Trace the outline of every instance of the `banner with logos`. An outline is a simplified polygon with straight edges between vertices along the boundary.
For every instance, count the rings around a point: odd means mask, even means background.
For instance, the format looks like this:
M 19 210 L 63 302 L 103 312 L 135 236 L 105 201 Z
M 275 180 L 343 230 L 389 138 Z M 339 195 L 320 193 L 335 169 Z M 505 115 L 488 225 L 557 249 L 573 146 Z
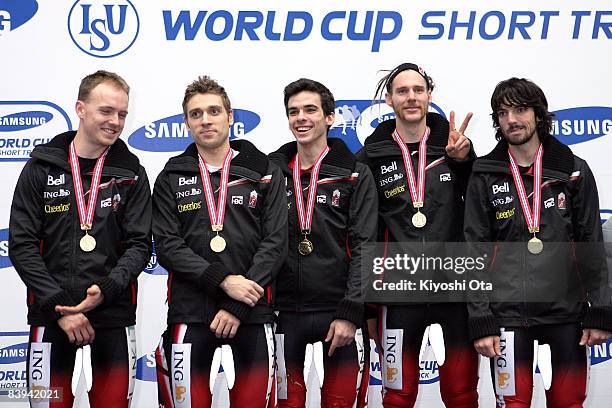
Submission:
M 612 146 L 612 82 L 609 78 L 612 67 L 612 11 L 607 0 L 542 2 L 493 0 L 488 2 L 443 0 L 406 2 L 398 0 L 300 0 L 224 1 L 170 0 L 0 0 L 0 180 L 4 193 L 0 199 L 0 294 L 4 307 L 0 315 L 0 391 L 24 385 L 27 336 L 25 288 L 8 259 L 8 227 L 12 194 L 18 177 L 32 149 L 61 132 L 79 128 L 74 108 L 80 78 L 101 68 L 120 73 L 131 86 L 129 114 L 122 137 L 146 167 L 150 180 L 154 180 L 168 158 L 181 153 L 191 140 L 183 120 L 181 104 L 185 87 L 199 75 L 209 75 L 227 88 L 235 113 L 230 137 L 249 140 L 266 153 L 291 140 L 283 105 L 283 87 L 302 76 L 326 83 L 336 98 L 335 120 L 329 134 L 342 139 L 355 152 L 380 121 L 394 116 L 389 106 L 372 100 L 381 71 L 405 62 L 421 64 L 436 83 L 431 109 L 447 117 L 453 109 L 461 121 L 469 111 L 475 114 L 466 132 L 480 155 L 488 153 L 495 143 L 491 119 L 490 96 L 497 82 L 513 76 L 529 78 L 541 86 L 556 117 L 552 133 L 589 163 L 598 184 L 602 221 L 612 215 L 612 170 L 608 160 Z M 152 354 L 165 327 L 167 273 L 154 257 L 139 279 L 137 382 L 133 407 L 155 407 L 155 360 Z M 592 348 L 588 406 L 597 407 L 612 399 L 612 389 L 606 385 L 612 377 L 612 343 Z M 438 366 L 430 352 L 425 354 L 421 367 L 421 390 L 417 407 L 443 407 L 438 390 Z M 495 406 L 488 366 L 483 359 L 479 387 L 483 407 Z M 370 406 L 380 406 L 381 364 L 371 361 Z M 542 382 L 535 380 L 534 407 L 545 407 Z M 318 402 L 316 390 L 308 394 L 312 406 Z M 226 402 L 221 380 L 216 388 Z

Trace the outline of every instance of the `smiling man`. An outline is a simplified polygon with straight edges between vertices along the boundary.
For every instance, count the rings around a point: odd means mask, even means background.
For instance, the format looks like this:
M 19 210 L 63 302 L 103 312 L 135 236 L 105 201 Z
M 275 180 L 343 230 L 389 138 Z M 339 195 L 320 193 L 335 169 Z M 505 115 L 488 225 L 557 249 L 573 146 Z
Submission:
M 231 406 L 266 407 L 270 397 L 273 377 L 272 282 L 286 253 L 286 215 L 282 173 L 253 144 L 244 140 L 230 141 L 230 127 L 233 122 L 233 114 L 227 92 L 217 82 L 206 76 L 197 79 L 186 88 L 183 103 L 184 119 L 194 141 L 181 155 L 171 158 L 156 180 L 153 196 L 153 230 L 159 263 L 169 271 L 168 288 L 168 327 L 158 352 L 159 403 L 166 407 L 202 407 L 211 405 L 210 376 L 216 377 L 217 371 L 210 373 L 215 349 L 225 344 L 231 345 L 234 367 L 224 366 L 225 371 L 235 372 L 235 383 L 230 392 Z
M 365 403 L 368 377 L 367 364 L 367 352 L 361 330 L 363 319 L 363 301 L 361 293 L 361 266 L 366 244 L 374 241 L 376 233 L 376 221 L 377 201 L 372 176 L 368 168 L 359 163 L 341 140 L 327 137 L 328 129 L 334 121 L 334 98 L 330 91 L 321 83 L 308 79 L 300 79 L 286 86 L 284 93 L 284 101 L 289 127 L 296 141 L 288 143 L 270 155 L 270 159 L 280 167 L 287 181 L 286 187 L 289 237 L 289 253 L 276 282 L 277 290 L 275 308 L 278 312 L 277 322 L 278 400 L 281 407 L 303 407 L 306 400 L 306 387 L 303 373 L 306 344 L 323 342 L 323 356 L 315 356 L 316 362 L 322 357 L 323 371 L 318 370 L 319 379 L 322 383 L 321 407 L 352 407 L 357 401 L 359 407 Z
M 134 333 L 137 279 L 150 257 L 151 198 L 147 176 L 138 159 L 119 138 L 128 112 L 128 85 L 119 75 L 105 71 L 99 71 L 84 78 L 80 85 L 76 110 L 79 120 L 78 130 L 60 134 L 46 144 L 37 146 L 23 169 L 14 194 L 11 212 L 9 245 L 11 260 L 28 289 L 28 322 L 31 326 L 28 365 L 28 383 L 30 388 L 49 388 L 59 391 L 62 400 L 50 400 L 51 407 L 72 407 L 71 381 L 76 351 L 79 346 L 91 344 L 93 384 L 89 397 L 91 407 L 127 407 L 131 397 L 135 372 L 135 340 Z M 43 361 L 42 373 L 34 366 Z

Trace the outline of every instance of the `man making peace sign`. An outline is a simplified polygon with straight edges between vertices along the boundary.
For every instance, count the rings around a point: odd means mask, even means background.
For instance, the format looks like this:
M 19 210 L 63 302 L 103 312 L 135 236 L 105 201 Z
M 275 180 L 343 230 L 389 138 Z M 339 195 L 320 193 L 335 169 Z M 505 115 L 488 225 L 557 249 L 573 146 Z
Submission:
M 475 155 L 470 142 L 463 134 L 471 117 L 469 113 L 458 130 L 454 129 L 455 112 L 450 113 L 450 124 L 438 113 L 428 113 L 434 83 L 421 67 L 411 63 L 403 63 L 392 70 L 379 81 L 375 99 L 379 99 L 385 91 L 385 101 L 395 112 L 395 119 L 383 121 L 367 139 L 358 157 L 369 165 L 376 181 L 379 200 L 379 241 L 383 241 L 386 249 L 388 243 L 412 243 L 424 248 L 432 244 L 461 241 L 462 231 L 463 197 Z M 424 331 L 430 324 L 439 323 L 443 329 L 446 354 L 445 362 L 440 368 L 440 387 L 442 399 L 447 407 L 477 407 L 477 377 L 478 359 L 468 339 L 466 307 L 464 303 L 439 303 L 435 301 L 421 302 L 407 295 L 394 302 L 383 299 L 379 308 L 378 331 L 375 319 L 370 319 L 371 336 L 376 337 L 375 330 L 382 334 L 380 340 L 383 384 L 385 388 L 383 403 L 385 407 L 413 407 L 417 397 L 419 374 L 419 350 Z M 391 257 L 392 249 L 384 255 Z M 420 248 L 416 256 L 422 256 Z

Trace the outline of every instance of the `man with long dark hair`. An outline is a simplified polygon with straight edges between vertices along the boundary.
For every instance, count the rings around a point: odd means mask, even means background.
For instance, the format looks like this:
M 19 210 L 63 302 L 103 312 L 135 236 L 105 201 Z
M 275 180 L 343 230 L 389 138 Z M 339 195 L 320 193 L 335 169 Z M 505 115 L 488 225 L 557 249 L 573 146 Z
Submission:
M 550 346 L 552 369 L 552 382 L 546 393 L 548 407 L 582 407 L 586 392 L 587 368 L 585 345 L 599 344 L 609 339 L 612 326 L 609 284 L 603 249 L 597 190 L 593 176 L 586 162 L 573 154 L 571 150 L 551 135 L 552 119 L 544 93 L 537 85 L 527 79 L 511 78 L 497 84 L 491 99 L 492 117 L 498 143 L 490 153 L 475 162 L 466 197 L 465 236 L 478 250 L 491 253 L 491 263 L 481 277 L 492 284 L 493 294 L 476 293 L 469 304 L 470 335 L 478 352 L 491 359 L 491 370 L 499 407 L 516 408 L 530 406 L 533 387 L 534 340 Z

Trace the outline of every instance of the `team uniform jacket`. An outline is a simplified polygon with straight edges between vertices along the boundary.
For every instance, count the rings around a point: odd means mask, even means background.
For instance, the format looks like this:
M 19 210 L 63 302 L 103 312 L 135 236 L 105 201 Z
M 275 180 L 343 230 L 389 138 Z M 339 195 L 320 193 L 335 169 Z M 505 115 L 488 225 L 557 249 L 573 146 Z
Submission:
M 168 286 L 168 323 L 202 323 L 209 324 L 220 309 L 228 311 L 244 323 L 267 323 L 272 321 L 271 290 L 272 282 L 286 254 L 287 248 L 286 214 L 283 187 L 284 181 L 280 171 L 250 141 L 230 141 L 231 148 L 240 152 L 231 160 L 224 225 L 220 235 L 227 241 L 227 246 L 222 253 L 212 252 L 209 243 L 214 234 L 211 225 L 198 164 L 198 155 L 196 145 L 192 144 L 180 155 L 170 159 L 156 181 L 153 194 L 153 230 L 157 256 L 161 265 L 169 271 Z M 243 275 L 263 287 L 267 291 L 254 308 L 230 298 L 218 286 L 230 274 Z M 221 171 L 211 173 L 213 191 L 218 192 Z M 215 204 L 219 197 L 215 193 Z
M 427 216 L 427 224 L 422 228 L 418 229 L 412 226 L 411 218 L 416 211 L 412 204 L 408 182 L 400 148 L 392 137 L 395 126 L 395 119 L 385 121 L 378 125 L 373 134 L 366 139 L 363 148 L 357 153 L 357 158 L 368 165 L 373 174 L 378 192 L 380 221 L 379 226 L 380 233 L 379 240 L 387 242 L 433 242 L 437 243 L 462 241 L 462 221 L 459 215 L 463 210 L 463 198 L 475 154 L 472 149 L 468 160 L 464 162 L 456 162 L 447 156 L 445 150 L 448 141 L 449 123 L 437 113 L 427 113 L 427 125 L 430 129 L 430 135 L 427 144 L 426 177 L 425 184 L 424 206 L 421 211 Z M 409 144 L 414 172 L 418 170 L 418 143 Z
M 301 312 L 335 311 L 334 318 L 348 320 L 360 327 L 363 319 L 363 303 L 361 283 L 362 261 L 368 243 L 373 243 L 376 237 L 377 220 L 375 215 L 377 211 L 377 202 L 372 175 L 366 166 L 357 162 L 342 140 L 331 138 L 327 140 L 330 148 L 321 165 L 309 239 L 315 248 L 310 255 L 303 256 L 298 253 L 298 245 L 302 238 L 296 204 L 292 170 L 289 166 L 297 152 L 297 142 L 288 143 L 270 155 L 270 159 L 280 167 L 286 178 L 286 189 L 289 232 L 289 254 L 276 281 L 277 292 L 275 310 Z M 306 206 L 310 172 L 302 172 L 303 199 Z
M 443 243 L 462 241 L 464 195 L 475 154 L 472 146 L 467 161 L 458 162 L 448 157 L 445 150 L 448 141 L 449 127 L 448 121 L 438 114 L 432 112 L 427 114 L 426 123 L 430 130 L 427 146 L 426 172 L 424 198 L 424 206 L 421 211 L 427 216 L 427 224 L 422 228 L 415 228 L 412 224 L 412 217 L 416 210 L 413 206 L 401 151 L 392 136 L 395 126 L 395 119 L 387 120 L 378 125 L 371 136 L 366 139 L 363 147 L 357 154 L 357 158 L 368 165 L 374 175 L 379 203 L 379 220 L 378 241 L 384 243 L 386 256 L 391 256 L 385 243 L 411 243 L 409 247 L 402 250 L 407 252 L 418 251 L 415 256 L 421 255 L 421 250 L 430 252 L 443 247 Z M 411 155 L 413 168 L 417 178 L 419 142 L 408 144 Z M 416 248 L 416 243 L 421 243 L 422 247 Z M 368 313 L 372 314 L 374 310 L 368 308 Z
M 465 238 L 480 250 L 491 253 L 490 266 L 478 277 L 492 282 L 493 290 L 503 291 L 503 298 L 491 299 L 482 292 L 475 294 L 468 306 L 470 314 L 470 334 L 473 339 L 499 334 L 500 327 L 529 327 L 535 325 L 581 322 L 585 328 L 612 330 L 612 312 L 600 221 L 597 190 L 593 176 L 586 162 L 574 155 L 569 148 L 550 135 L 544 143 L 542 179 L 542 199 L 540 231 L 537 235 L 543 242 L 544 250 L 535 256 L 527 251 L 527 241 L 533 236 L 529 233 L 509 165 L 508 144 L 501 140 L 493 151 L 475 162 L 466 197 L 465 226 Z M 533 174 L 531 169 L 522 175 L 526 193 L 532 206 Z M 543 301 L 533 302 L 540 297 Z
M 93 226 L 90 233 L 97 241 L 96 248 L 90 253 L 80 250 L 79 241 L 84 234 L 81 230 L 68 155 L 68 147 L 77 133 L 72 131 L 58 135 L 46 144 L 37 146 L 33 151 L 21 174 L 14 193 L 10 223 L 9 252 L 13 265 L 28 289 L 28 324 L 40 326 L 54 324 L 61 316 L 53 310 L 56 305 L 76 305 L 85 298 L 87 288 L 94 284 L 99 286 L 104 296 L 104 303 L 86 314 L 93 327 L 122 327 L 135 324 L 137 277 L 150 259 L 151 249 L 150 227 L 151 223 L 151 197 L 147 176 L 137 157 L 130 152 L 120 138 L 109 150 L 103 168 Z M 91 172 L 81 174 L 86 203 L 90 193 Z

